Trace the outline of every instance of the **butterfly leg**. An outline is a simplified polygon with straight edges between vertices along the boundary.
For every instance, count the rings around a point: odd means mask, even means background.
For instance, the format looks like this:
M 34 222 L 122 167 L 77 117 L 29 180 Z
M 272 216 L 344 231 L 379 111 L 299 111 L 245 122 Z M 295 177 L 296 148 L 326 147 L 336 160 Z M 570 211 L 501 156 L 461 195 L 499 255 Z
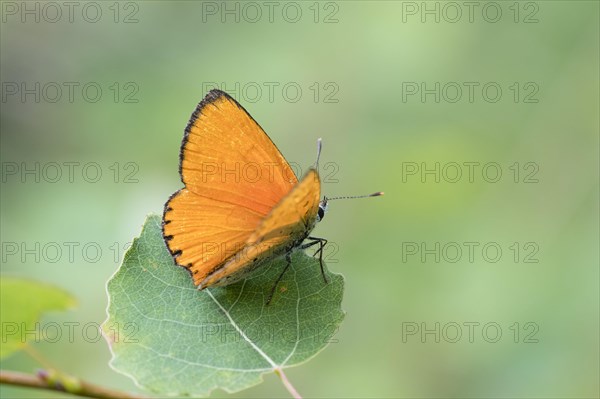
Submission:
M 269 305 L 274 295 L 276 289 L 279 283 L 290 266 L 291 264 L 291 252 L 287 252 L 285 256 L 286 261 L 286 265 L 285 267 L 274 284 L 271 290 L 265 305 Z
M 328 284 L 328 280 L 325 273 L 324 269 L 323 258 L 323 250 L 325 246 L 329 241 L 323 238 L 313 237 L 308 237 L 308 240 L 313 240 L 303 245 L 299 248 L 304 249 L 314 246 L 314 245 L 319 244 L 319 249 L 315 250 L 314 256 L 319 255 L 319 259 L 322 276 L 326 284 Z

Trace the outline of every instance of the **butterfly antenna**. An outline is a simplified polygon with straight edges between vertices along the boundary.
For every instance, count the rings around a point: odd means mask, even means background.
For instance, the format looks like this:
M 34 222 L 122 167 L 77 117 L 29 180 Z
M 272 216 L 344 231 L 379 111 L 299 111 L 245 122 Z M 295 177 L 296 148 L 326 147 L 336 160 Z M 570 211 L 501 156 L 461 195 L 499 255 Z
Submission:
M 320 137 L 317 141 L 317 155 L 315 165 L 315 169 L 318 170 L 319 170 L 319 162 L 322 146 L 322 140 Z
M 384 192 L 377 192 L 375 193 L 370 194 L 366 195 L 354 196 L 350 196 L 332 197 L 333 198 L 326 197 L 327 201 L 341 199 L 354 199 L 371 197 L 375 197 L 384 195 Z

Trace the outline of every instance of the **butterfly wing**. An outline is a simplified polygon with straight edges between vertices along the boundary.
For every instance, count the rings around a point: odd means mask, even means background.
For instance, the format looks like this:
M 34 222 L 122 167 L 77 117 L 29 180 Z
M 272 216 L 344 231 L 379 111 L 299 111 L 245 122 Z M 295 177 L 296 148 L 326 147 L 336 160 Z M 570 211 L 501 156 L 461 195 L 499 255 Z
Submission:
M 177 264 L 187 268 L 192 274 L 195 284 L 199 284 L 210 273 L 245 246 L 247 239 L 273 208 L 297 184 L 297 178 L 287 162 L 274 144 L 254 119 L 232 98 L 222 91 L 212 89 L 197 107 L 186 128 L 180 155 L 180 174 L 185 187 L 172 195 L 165 205 L 163 217 L 163 234 L 166 243 Z
M 225 265 L 207 276 L 201 283 L 202 288 L 210 286 L 227 285 L 243 277 L 266 260 L 282 255 L 300 245 L 313 229 L 316 223 L 320 197 L 320 181 L 318 173 L 315 169 L 310 169 L 307 173 L 288 195 L 283 198 L 279 203 L 260 224 L 256 230 L 248 237 L 244 247 L 233 257 L 228 260 Z

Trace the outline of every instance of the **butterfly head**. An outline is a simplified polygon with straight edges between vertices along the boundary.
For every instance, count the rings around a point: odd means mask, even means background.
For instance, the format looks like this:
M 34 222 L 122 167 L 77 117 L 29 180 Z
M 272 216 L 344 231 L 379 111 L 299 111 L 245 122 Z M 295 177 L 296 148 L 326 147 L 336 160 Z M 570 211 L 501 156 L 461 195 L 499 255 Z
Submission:
M 324 217 L 328 209 L 328 200 L 325 196 L 321 202 L 320 200 L 319 207 L 317 214 L 317 222 L 320 222 Z

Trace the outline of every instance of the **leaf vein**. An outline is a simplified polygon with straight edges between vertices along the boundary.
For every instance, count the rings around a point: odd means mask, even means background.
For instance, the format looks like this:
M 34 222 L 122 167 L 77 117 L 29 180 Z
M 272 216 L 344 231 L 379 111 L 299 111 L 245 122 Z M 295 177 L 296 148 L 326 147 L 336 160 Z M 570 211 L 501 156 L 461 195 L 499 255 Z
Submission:
M 229 313 L 216 299 L 208 289 L 207 291 L 208 294 L 221 310 L 229 320 L 232 325 L 245 341 L 249 343 L 251 347 L 271 365 L 273 369 L 278 368 L 278 365 L 252 341 L 246 335 L 235 322 Z

